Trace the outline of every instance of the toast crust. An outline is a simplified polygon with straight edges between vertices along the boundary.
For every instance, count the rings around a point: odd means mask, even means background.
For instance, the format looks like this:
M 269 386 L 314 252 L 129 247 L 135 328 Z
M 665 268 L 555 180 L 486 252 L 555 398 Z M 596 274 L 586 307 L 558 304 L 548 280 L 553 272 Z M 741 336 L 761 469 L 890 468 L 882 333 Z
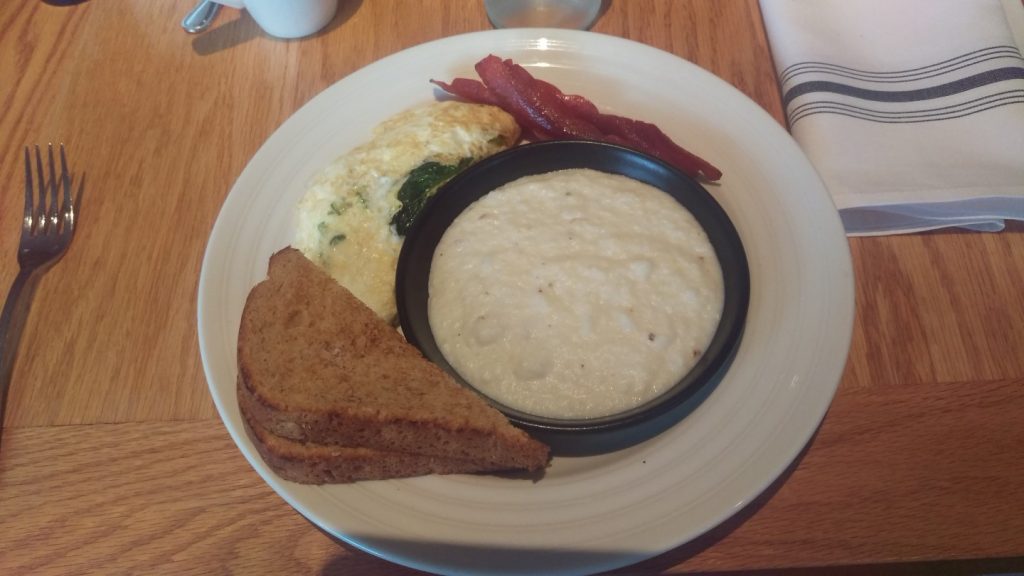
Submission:
M 243 414 L 243 423 L 247 434 L 262 458 L 277 475 L 286 480 L 304 484 L 346 483 L 371 480 L 401 478 L 433 474 L 455 474 L 499 471 L 478 463 L 438 457 L 379 451 L 365 448 L 335 446 L 297 442 L 279 437 L 253 424 Z

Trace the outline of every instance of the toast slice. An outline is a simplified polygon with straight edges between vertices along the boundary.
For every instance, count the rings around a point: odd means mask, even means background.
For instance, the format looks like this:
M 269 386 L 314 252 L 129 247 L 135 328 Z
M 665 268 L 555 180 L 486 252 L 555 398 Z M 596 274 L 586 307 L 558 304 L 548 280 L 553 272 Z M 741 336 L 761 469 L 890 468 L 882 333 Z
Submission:
M 238 339 L 239 405 L 253 430 L 274 436 L 262 446 L 292 446 L 273 442 L 280 439 L 308 446 L 348 447 L 470 463 L 473 471 L 522 469 L 537 470 L 548 465 L 549 448 L 510 424 L 500 413 L 427 360 L 394 329 L 349 292 L 295 249 L 287 248 L 271 256 L 267 278 L 252 289 L 244 306 Z
M 319 444 L 292 440 L 273 434 L 250 420 L 250 416 L 253 412 L 255 399 L 238 377 L 238 397 L 244 428 L 263 459 L 279 476 L 287 480 L 305 484 L 345 483 L 366 480 L 399 478 L 431 474 L 473 473 L 495 471 L 492 467 L 476 462 L 432 456 L 427 456 L 329 444 Z

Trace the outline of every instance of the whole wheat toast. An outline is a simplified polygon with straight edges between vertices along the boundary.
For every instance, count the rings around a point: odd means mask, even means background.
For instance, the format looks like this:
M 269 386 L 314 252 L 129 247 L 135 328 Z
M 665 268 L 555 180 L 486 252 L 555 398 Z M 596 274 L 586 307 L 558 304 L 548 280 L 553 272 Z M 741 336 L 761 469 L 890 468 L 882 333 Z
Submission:
M 252 288 L 244 308 L 238 338 L 239 400 L 243 413 L 253 430 L 270 435 L 260 449 L 284 445 L 272 441 L 280 439 L 308 446 L 348 447 L 469 463 L 474 470 L 541 469 L 548 463 L 548 448 L 514 426 L 473 392 L 459 385 L 439 368 L 428 361 L 393 328 L 295 249 L 287 248 L 271 256 L 267 279 Z
M 238 378 L 238 399 L 245 430 L 265 462 L 282 478 L 304 484 L 344 483 L 367 480 L 399 478 L 431 474 L 475 473 L 500 471 L 506 468 L 471 461 L 330 444 L 319 444 L 289 439 L 273 434 L 250 420 L 250 415 L 253 411 L 255 398 Z
M 307 443 L 281 438 L 253 424 L 243 414 L 243 421 L 246 432 L 265 462 L 281 478 L 303 484 L 345 483 L 368 480 L 400 478 L 432 474 L 473 473 L 495 471 L 477 463 L 439 457 L 381 451 L 366 448 Z

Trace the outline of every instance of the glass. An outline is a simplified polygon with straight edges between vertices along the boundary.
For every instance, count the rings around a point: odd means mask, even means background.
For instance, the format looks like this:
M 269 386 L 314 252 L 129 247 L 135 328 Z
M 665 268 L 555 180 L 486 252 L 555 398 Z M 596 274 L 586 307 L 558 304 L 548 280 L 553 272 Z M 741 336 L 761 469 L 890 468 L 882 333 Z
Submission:
M 546 27 L 588 29 L 602 12 L 603 0 L 484 0 L 485 9 L 492 24 L 497 28 L 524 27 Z

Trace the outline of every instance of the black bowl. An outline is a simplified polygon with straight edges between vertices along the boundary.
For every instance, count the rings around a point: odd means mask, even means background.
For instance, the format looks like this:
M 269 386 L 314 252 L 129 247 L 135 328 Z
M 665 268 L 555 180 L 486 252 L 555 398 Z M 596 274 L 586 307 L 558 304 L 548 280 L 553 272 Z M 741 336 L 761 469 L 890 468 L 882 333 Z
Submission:
M 537 416 L 508 407 L 482 394 L 488 402 L 508 417 L 511 422 L 552 445 L 558 453 L 592 453 L 621 447 L 655 435 L 679 420 L 710 392 L 728 365 L 742 335 L 749 299 L 749 273 L 744 249 L 735 228 L 722 208 L 700 184 L 671 166 L 655 158 L 627 148 L 601 143 L 577 141 L 552 141 L 518 146 L 477 163 L 440 188 L 408 231 L 399 257 L 396 280 L 396 296 L 399 318 L 406 339 L 463 385 L 476 390 L 450 366 L 436 344 L 428 319 L 428 280 L 435 247 L 452 221 L 473 202 L 502 185 L 524 176 L 574 168 L 588 168 L 633 178 L 665 191 L 691 212 L 706 231 L 722 268 L 725 294 L 723 310 L 717 330 L 702 358 L 679 382 L 656 398 L 619 414 L 587 419 L 560 419 Z

